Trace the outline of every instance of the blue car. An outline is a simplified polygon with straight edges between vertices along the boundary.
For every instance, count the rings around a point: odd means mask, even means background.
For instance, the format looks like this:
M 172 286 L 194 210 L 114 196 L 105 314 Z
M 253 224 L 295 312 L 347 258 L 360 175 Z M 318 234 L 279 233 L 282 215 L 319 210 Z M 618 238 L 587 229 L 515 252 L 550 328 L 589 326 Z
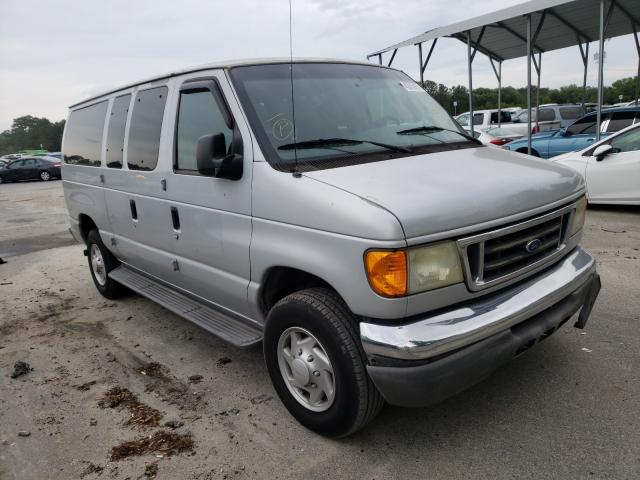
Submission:
M 580 150 L 585 148 L 596 141 L 596 112 L 591 112 L 564 129 L 543 132 L 532 136 L 532 155 L 547 159 L 567 152 Z M 640 123 L 640 106 L 603 109 L 602 113 L 601 136 L 604 137 L 636 123 Z M 527 153 L 528 140 L 525 138 L 505 144 L 503 148 L 522 153 Z

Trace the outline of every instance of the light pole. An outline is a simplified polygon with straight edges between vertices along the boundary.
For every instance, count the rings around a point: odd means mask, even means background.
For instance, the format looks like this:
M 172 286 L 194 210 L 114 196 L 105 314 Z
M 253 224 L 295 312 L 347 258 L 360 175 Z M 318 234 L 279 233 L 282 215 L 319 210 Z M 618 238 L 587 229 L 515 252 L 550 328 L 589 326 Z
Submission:
M 458 104 L 457 100 L 455 100 L 453 101 L 454 111 L 454 116 L 457 116 L 457 104 Z

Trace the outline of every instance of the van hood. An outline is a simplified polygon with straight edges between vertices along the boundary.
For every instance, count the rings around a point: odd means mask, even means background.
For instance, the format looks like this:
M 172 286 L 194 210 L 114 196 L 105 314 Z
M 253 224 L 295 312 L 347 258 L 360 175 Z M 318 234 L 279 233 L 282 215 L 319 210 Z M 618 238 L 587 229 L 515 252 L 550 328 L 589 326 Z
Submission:
M 559 164 L 496 148 L 479 147 L 474 148 L 427 154 L 303 173 L 308 177 L 349 192 L 389 210 L 400 220 L 407 238 L 433 234 L 471 226 L 525 212 L 566 199 L 584 188 L 584 181 L 578 173 Z

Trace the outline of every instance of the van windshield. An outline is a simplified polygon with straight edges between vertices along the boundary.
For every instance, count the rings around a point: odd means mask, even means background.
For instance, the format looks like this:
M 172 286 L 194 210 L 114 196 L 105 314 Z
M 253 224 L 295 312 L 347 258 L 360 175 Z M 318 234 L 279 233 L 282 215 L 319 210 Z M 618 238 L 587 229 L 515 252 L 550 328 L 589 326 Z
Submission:
M 230 75 L 262 150 L 270 164 L 278 170 L 291 171 L 296 166 L 303 171 L 331 168 L 424 153 L 477 146 L 438 103 L 407 75 L 398 71 L 374 66 L 334 63 L 285 63 L 236 67 L 230 70 Z

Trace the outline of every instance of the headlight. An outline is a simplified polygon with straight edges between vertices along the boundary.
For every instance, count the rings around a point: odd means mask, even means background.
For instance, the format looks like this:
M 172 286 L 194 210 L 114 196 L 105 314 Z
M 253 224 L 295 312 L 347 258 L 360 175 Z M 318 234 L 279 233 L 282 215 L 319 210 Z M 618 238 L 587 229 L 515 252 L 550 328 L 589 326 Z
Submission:
M 413 247 L 405 250 L 387 251 L 372 250 L 367 252 L 365 258 L 365 264 L 368 277 L 372 287 L 378 294 L 389 297 L 397 297 L 434 289 L 462 282 L 463 276 L 458 249 L 454 242 L 448 241 L 432 245 L 420 247 Z
M 571 237 L 582 229 L 584 225 L 587 206 L 587 201 L 586 197 L 582 197 L 576 204 L 576 210 L 573 216 L 571 231 Z

